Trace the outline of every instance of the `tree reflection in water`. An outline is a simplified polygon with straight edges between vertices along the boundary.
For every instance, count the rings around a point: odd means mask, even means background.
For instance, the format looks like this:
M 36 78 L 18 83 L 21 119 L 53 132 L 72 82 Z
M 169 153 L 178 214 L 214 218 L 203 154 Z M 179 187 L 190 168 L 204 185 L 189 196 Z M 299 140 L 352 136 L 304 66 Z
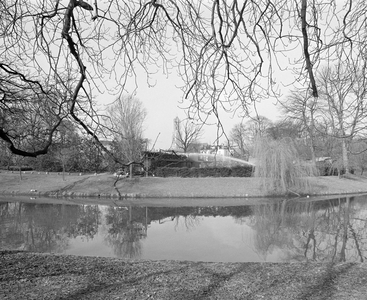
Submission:
M 137 259 L 143 256 L 143 241 L 147 239 L 150 226 L 162 226 L 159 230 L 159 234 L 173 234 L 164 230 L 168 228 L 178 231 L 199 232 L 198 227 L 207 226 L 206 218 L 209 217 L 212 226 L 224 223 L 213 221 L 213 217 L 218 217 L 219 222 L 223 216 L 229 221 L 232 216 L 235 226 L 243 226 L 244 230 L 251 230 L 246 239 L 237 242 L 233 236 L 231 240 L 239 248 L 243 247 L 253 249 L 259 254 L 263 261 L 303 261 L 307 260 L 322 261 L 364 261 L 367 254 L 367 206 L 366 197 L 347 197 L 330 200 L 314 201 L 281 200 L 272 203 L 250 206 L 165 207 L 142 207 L 134 206 L 124 207 L 88 205 L 61 205 L 26 203 L 19 202 L 13 203 L 0 202 L 0 249 L 13 249 L 43 252 L 66 253 L 73 239 L 89 241 L 98 235 L 97 242 L 112 248 L 115 255 L 126 259 Z M 89 251 L 82 247 L 89 244 L 84 244 L 78 252 L 79 255 Z M 226 228 L 221 234 L 232 234 L 231 228 Z M 238 261 L 246 261 L 245 253 Z M 219 240 L 220 236 L 214 236 L 212 240 Z M 167 227 L 161 223 L 173 223 Z M 172 247 L 172 251 L 180 250 Z
M 201 220 L 198 216 L 194 215 L 189 215 L 187 216 L 176 216 L 174 217 L 175 223 L 175 227 L 174 225 L 175 230 L 179 229 L 180 226 L 184 226 L 184 228 L 188 231 L 192 230 L 198 226 L 200 225 L 200 220 Z
M 112 247 L 115 254 L 119 257 L 132 259 L 140 257 L 142 252 L 141 239 L 145 238 L 147 234 L 147 226 L 148 222 L 147 217 L 147 208 L 135 207 L 130 206 L 128 207 L 112 207 L 112 206 L 107 209 L 106 219 L 106 223 L 109 227 L 105 240 L 108 245 Z M 145 225 L 140 221 L 145 218 Z
M 97 232 L 101 214 L 98 206 L 70 205 L 59 205 L 39 204 L 16 202 L 18 203 L 0 203 L 0 240 L 2 249 L 13 249 L 42 252 L 63 253 L 69 246 L 69 238 L 78 236 L 88 239 L 92 239 Z
M 301 202 L 285 200 L 275 204 L 254 206 L 250 224 L 256 232 L 255 239 L 255 247 L 259 254 L 266 260 L 267 255 L 280 248 L 284 254 L 283 260 L 287 261 L 302 261 L 306 260 L 323 261 L 345 261 L 350 260 L 363 262 L 367 253 L 367 233 L 366 228 L 367 224 L 366 214 L 366 210 L 359 210 L 362 202 L 358 202 L 352 205 L 354 198 L 348 197 L 331 200 L 315 202 Z

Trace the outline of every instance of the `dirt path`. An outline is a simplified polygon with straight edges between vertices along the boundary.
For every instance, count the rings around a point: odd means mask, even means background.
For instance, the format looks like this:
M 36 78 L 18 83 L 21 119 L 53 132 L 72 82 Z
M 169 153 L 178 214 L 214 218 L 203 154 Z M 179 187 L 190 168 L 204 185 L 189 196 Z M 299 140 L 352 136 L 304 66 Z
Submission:
M 89 179 L 89 177 L 85 176 L 80 179 L 81 180 L 76 180 L 71 183 L 67 185 L 62 187 L 59 189 L 52 191 L 48 192 L 51 194 L 61 194 L 69 191 L 73 189 L 76 185 L 80 185 L 84 183 L 85 181 Z

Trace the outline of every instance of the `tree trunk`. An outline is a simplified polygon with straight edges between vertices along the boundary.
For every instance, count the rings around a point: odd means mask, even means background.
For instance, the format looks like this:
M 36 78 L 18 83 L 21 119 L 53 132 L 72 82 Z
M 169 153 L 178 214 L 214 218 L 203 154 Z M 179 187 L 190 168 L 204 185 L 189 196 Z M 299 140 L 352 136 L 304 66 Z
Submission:
M 346 256 L 348 237 L 348 226 L 350 223 L 349 224 L 350 202 L 350 197 L 347 197 L 346 199 L 347 201 L 345 206 L 344 215 L 343 221 L 344 221 L 342 226 L 343 230 L 342 237 L 342 244 L 339 257 L 339 262 L 345 262 L 346 260 Z
M 350 168 L 349 164 L 348 149 L 347 141 L 346 139 L 342 139 L 342 157 L 343 165 L 345 172 L 345 174 L 350 174 Z
M 316 152 L 314 138 L 315 124 L 314 119 L 314 115 L 312 111 L 311 113 L 311 123 L 309 129 L 310 143 L 311 153 L 311 157 L 313 165 L 316 166 Z
M 63 158 L 62 163 L 62 171 L 63 181 L 65 181 L 65 161 Z

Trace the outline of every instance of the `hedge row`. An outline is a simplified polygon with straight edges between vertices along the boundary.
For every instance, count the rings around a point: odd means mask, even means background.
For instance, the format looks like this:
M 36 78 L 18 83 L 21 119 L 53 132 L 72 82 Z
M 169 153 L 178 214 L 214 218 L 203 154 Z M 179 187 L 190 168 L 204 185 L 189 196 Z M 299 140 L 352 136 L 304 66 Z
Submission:
M 9 166 L 7 169 L 10 171 L 19 171 L 19 168 L 21 168 L 21 171 L 32 171 L 33 169 L 32 167 L 26 166 L 20 166 L 22 167 L 16 166 Z
M 190 168 L 176 168 L 164 167 L 156 169 L 155 175 L 159 177 L 251 177 L 254 169 L 250 166 L 238 166 L 233 168 L 225 167 L 220 167 L 214 168 L 216 167 L 198 168 L 194 167 Z

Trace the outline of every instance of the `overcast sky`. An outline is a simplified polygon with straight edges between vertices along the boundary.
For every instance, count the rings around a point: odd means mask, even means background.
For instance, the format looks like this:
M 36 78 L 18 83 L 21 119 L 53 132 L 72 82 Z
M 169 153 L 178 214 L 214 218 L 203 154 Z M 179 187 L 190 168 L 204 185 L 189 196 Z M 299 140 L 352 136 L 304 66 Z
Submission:
M 176 85 L 180 84 L 179 78 L 175 75 L 169 75 L 169 76 L 156 74 L 157 82 L 154 87 L 149 87 L 146 83 L 146 77 L 142 74 L 138 83 L 138 87 L 136 91 L 136 97 L 142 101 L 147 111 L 147 117 L 144 125 L 144 137 L 150 139 L 150 149 L 157 138 L 154 150 L 166 150 L 170 149 L 172 145 L 173 129 L 173 119 L 177 116 L 181 119 L 186 118 L 185 111 L 183 108 L 184 104 L 179 103 L 182 98 L 182 91 Z M 268 99 L 257 105 L 259 114 L 272 120 L 276 120 L 279 114 L 274 104 L 275 100 Z M 212 144 L 215 143 L 217 135 L 217 128 L 215 124 L 203 127 L 204 134 L 200 140 L 200 142 Z M 241 122 L 241 117 L 224 112 L 221 116 L 221 120 L 225 127 L 225 130 L 228 135 L 234 125 Z M 104 103 L 112 101 L 113 97 L 103 102 Z M 225 143 L 225 139 L 223 138 L 219 141 Z M 216 120 L 212 118 L 212 124 Z M 134 90 L 131 87 L 131 92 Z

